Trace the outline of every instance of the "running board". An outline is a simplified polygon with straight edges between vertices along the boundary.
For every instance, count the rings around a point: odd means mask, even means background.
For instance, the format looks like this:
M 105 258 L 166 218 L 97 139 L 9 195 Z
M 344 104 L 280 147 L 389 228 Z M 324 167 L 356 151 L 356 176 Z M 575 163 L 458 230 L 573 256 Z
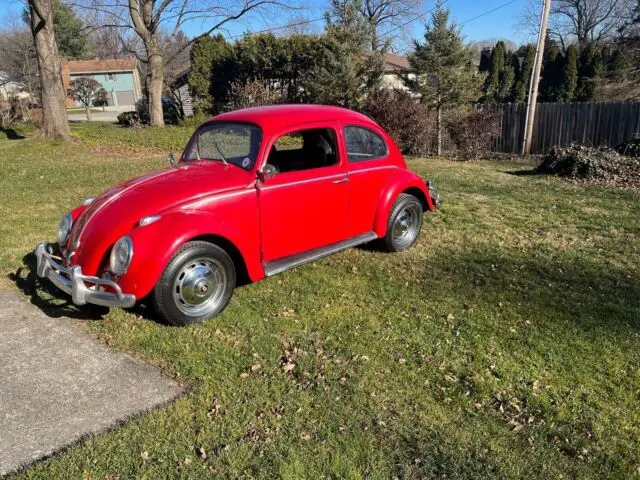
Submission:
M 372 231 L 346 240 L 297 254 L 292 255 L 275 260 L 263 263 L 265 274 L 268 277 L 281 273 L 285 271 L 339 252 L 376 239 L 377 235 Z

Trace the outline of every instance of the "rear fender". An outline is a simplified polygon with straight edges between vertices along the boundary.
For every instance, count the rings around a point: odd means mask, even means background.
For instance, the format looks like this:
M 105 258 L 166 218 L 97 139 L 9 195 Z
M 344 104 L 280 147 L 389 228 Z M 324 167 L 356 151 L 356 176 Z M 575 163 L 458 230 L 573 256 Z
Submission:
M 139 300 L 151 292 L 173 255 L 184 243 L 197 238 L 220 238 L 232 244 L 240 254 L 244 261 L 250 281 L 255 281 L 264 278 L 264 271 L 260 262 L 259 238 L 257 232 L 250 234 L 235 225 L 219 224 L 213 215 L 195 212 L 183 211 L 163 215 L 159 220 L 143 227 L 138 226 L 129 232 L 135 253 L 129 270 L 118 282 L 124 292 L 134 294 Z
M 378 237 L 382 237 L 386 234 L 389 214 L 394 203 L 400 194 L 405 192 L 415 196 L 422 202 L 424 211 L 430 211 L 435 209 L 427 187 L 425 183 L 420 176 L 408 170 L 397 170 L 389 179 L 381 194 L 374 223 L 374 230 Z

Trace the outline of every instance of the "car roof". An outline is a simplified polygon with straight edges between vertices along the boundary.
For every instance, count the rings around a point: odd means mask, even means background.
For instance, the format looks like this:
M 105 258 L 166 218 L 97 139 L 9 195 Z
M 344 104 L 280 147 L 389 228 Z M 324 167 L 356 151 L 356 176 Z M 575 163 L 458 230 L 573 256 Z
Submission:
M 208 121 L 225 121 L 248 122 L 258 125 L 264 130 L 277 130 L 295 125 L 316 122 L 337 120 L 367 125 L 377 125 L 373 120 L 366 116 L 348 109 L 332 106 L 303 104 L 281 105 L 247 108 L 226 113 L 213 117 Z

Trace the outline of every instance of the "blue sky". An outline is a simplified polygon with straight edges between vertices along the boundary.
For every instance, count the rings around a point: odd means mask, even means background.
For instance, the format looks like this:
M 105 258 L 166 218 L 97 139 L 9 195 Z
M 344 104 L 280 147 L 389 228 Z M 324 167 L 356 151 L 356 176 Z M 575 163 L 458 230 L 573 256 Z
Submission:
M 511 5 L 505 6 L 510 0 L 448 0 L 446 5 L 451 11 L 452 16 L 462 27 L 462 31 L 468 41 L 503 38 L 512 40 L 517 43 L 525 42 L 530 39 L 528 33 L 519 31 L 518 26 L 522 12 L 527 4 L 536 0 L 512 0 Z M 239 22 L 230 27 L 229 35 L 239 35 L 249 31 L 254 31 L 281 26 L 287 23 L 287 18 L 254 17 L 250 20 Z M 326 0 L 308 0 L 313 7 L 296 14 L 297 21 L 322 17 L 322 14 Z M 22 2 L 18 0 L 0 0 L 7 8 L 0 10 L 0 24 L 4 24 L 11 16 L 15 16 L 22 9 Z M 192 23 L 186 26 L 185 31 L 190 36 L 207 29 L 206 21 Z M 415 38 L 421 38 L 424 20 L 420 19 L 409 24 L 410 34 Z M 423 12 L 433 7 L 435 0 L 424 0 Z M 323 25 L 321 21 L 308 25 L 312 29 L 321 29 Z M 476 19 L 472 18 L 494 9 L 498 10 Z
M 536 0 L 448 0 L 445 6 L 451 10 L 451 14 L 458 24 L 462 24 L 462 31 L 468 41 L 502 38 L 509 39 L 517 43 L 522 43 L 530 40 L 529 34 L 518 28 L 521 16 L 527 4 Z M 276 27 L 287 24 L 287 18 L 276 19 L 272 18 L 254 18 L 250 21 L 239 22 L 230 28 L 230 35 L 240 35 L 248 31 L 253 31 Z M 309 0 L 314 7 L 305 9 L 303 12 L 291 14 L 298 20 L 321 18 L 328 2 L 324 0 L 317 1 Z M 412 37 L 421 39 L 424 29 L 424 20 L 427 16 L 416 20 L 407 26 Z M 206 30 L 206 22 L 194 22 L 185 29 L 190 36 Z M 422 12 L 429 11 L 435 4 L 435 0 L 424 0 Z M 322 20 L 308 25 L 309 30 L 321 30 L 324 24 Z M 417 11 L 416 16 L 421 13 Z

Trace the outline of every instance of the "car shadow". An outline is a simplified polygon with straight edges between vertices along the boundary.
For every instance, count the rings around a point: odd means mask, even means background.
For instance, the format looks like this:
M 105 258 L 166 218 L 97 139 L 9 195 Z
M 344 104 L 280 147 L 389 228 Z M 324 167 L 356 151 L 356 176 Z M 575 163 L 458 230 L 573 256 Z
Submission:
M 544 255 L 531 255 L 494 246 L 449 255 L 443 255 L 429 261 L 424 270 L 424 281 L 435 296 L 441 290 L 445 293 L 452 288 L 460 292 L 460 301 L 472 303 L 472 298 L 498 298 L 508 301 L 513 311 L 518 312 L 525 318 L 544 317 L 572 323 L 592 335 L 596 335 L 603 330 L 615 330 L 628 333 L 640 331 L 640 278 L 636 272 L 610 265 L 605 268 L 590 259 L 571 255 L 551 257 Z
M 536 169 L 529 169 L 525 170 L 518 170 L 506 171 L 502 172 L 510 175 L 522 177 L 535 176 L 543 176 L 546 174 L 538 172 Z
M 22 259 L 22 266 L 17 269 L 15 273 L 9 273 L 8 278 L 30 299 L 30 303 L 34 305 L 51 318 L 65 317 L 82 320 L 102 320 L 109 309 L 105 307 L 90 305 L 79 307 L 72 303 L 71 298 L 59 290 L 48 281 L 43 281 L 36 276 L 36 256 L 32 252 L 25 255 Z
M 49 281 L 38 278 L 36 274 L 37 262 L 35 254 L 31 252 L 22 257 L 22 266 L 17 269 L 15 273 L 11 273 L 7 276 L 30 299 L 30 303 L 37 307 L 48 316 L 52 318 L 68 317 L 73 319 L 90 321 L 103 320 L 110 308 L 90 304 L 79 306 L 72 303 L 70 296 L 59 290 Z M 149 296 L 137 301 L 133 308 L 126 309 L 126 311 L 161 325 L 170 326 L 167 322 L 158 315 L 152 305 Z

